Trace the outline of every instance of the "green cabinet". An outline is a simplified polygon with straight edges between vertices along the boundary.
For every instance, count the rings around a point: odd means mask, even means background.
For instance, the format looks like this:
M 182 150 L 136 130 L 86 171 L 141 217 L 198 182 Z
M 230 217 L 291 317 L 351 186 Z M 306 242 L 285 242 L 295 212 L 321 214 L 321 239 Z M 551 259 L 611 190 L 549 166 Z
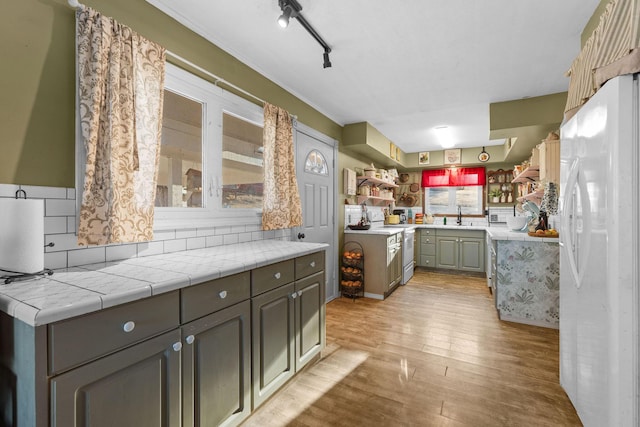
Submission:
M 183 365 L 183 426 L 224 426 L 237 425 L 251 413 L 251 327 L 250 320 L 251 312 L 249 299 L 186 324 L 181 328 L 184 344 L 182 353 Z
M 419 248 L 417 252 L 418 261 L 417 266 L 426 267 L 436 268 L 436 230 L 433 228 L 423 228 L 419 230 L 419 234 L 417 239 Z
M 295 374 L 295 325 L 294 284 L 291 283 L 252 298 L 253 350 L 253 404 L 256 408 Z
M 180 368 L 180 335 L 178 329 L 159 336 L 53 377 L 50 382 L 50 397 L 51 427 L 84 426 L 90 427 L 127 426 L 153 427 L 158 426 L 180 426 L 181 405 Z
M 319 355 L 325 340 L 324 322 L 325 256 L 324 252 L 318 252 L 313 254 L 254 270 L 252 274 L 252 293 L 251 304 L 252 308 L 253 352 L 253 407 L 257 408 L 305 365 Z
M 236 426 L 298 370 L 318 356 L 325 344 L 325 252 L 321 251 L 259 268 L 42 326 L 32 327 L 0 311 L 0 330 L 13 332 L 2 335 L 0 349 L 0 424 L 20 427 L 133 426 L 152 427 Z
M 480 230 L 438 229 L 436 236 L 436 264 L 437 268 L 481 273 L 485 271 L 485 242 L 484 231 Z

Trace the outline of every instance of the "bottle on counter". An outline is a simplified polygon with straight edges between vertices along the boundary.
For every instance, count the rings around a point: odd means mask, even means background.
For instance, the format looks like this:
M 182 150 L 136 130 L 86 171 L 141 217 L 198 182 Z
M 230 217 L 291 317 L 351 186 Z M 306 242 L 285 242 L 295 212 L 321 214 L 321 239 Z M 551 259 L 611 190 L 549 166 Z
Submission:
M 408 209 L 407 222 L 410 224 L 414 223 L 413 222 L 413 216 L 412 209 L 410 208 Z
M 443 219 L 443 225 L 446 225 L 447 224 L 447 220 L 446 215 Z

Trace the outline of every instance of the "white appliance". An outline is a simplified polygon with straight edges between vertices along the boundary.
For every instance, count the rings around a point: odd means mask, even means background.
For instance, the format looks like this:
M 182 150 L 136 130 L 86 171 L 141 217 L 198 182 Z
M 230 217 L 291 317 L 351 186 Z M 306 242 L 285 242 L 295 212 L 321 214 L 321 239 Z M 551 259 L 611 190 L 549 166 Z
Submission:
M 560 234 L 560 381 L 585 426 L 638 426 L 638 315 L 639 299 L 638 292 L 640 179 L 638 172 L 640 165 L 640 122 L 638 76 L 627 75 L 612 79 L 582 107 L 580 111 L 561 127 Z
M 403 231 L 402 258 L 403 270 L 401 284 L 404 285 L 410 280 L 413 275 L 414 269 L 414 250 L 415 228 L 405 228 Z

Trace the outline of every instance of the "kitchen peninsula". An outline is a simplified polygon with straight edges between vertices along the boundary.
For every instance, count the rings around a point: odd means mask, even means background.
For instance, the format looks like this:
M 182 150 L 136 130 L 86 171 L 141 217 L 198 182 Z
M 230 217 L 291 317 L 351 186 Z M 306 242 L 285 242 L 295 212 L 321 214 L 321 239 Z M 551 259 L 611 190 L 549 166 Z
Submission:
M 551 237 L 534 237 L 522 232 L 512 231 L 505 227 L 465 226 L 417 225 L 420 240 L 418 265 L 427 268 L 437 268 L 437 255 L 436 235 L 443 232 L 472 230 L 486 233 L 486 263 L 482 271 L 486 271 L 488 283 L 494 296 L 494 303 L 500 319 L 515 322 L 558 329 L 559 314 L 559 239 Z M 457 254 L 463 253 L 461 248 Z M 457 270 L 465 271 L 464 267 Z
M 325 244 L 265 240 L 136 258 L 58 270 L 48 277 L 3 285 L 0 289 L 0 357 L 2 421 L 19 426 L 72 426 L 79 415 L 90 425 L 92 419 L 109 421 L 109 425 L 237 425 L 306 364 L 318 357 L 325 343 Z M 208 396 L 206 404 L 200 401 L 202 395 Z

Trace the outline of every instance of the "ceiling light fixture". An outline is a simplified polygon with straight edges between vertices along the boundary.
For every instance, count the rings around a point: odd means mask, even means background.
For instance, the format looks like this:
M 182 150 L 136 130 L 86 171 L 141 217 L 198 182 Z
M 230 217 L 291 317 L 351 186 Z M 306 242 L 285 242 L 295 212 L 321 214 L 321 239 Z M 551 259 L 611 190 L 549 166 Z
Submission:
M 436 134 L 440 145 L 444 148 L 451 148 L 455 145 L 452 138 L 450 130 L 448 126 L 439 126 L 434 128 Z
M 331 52 L 331 48 L 310 24 L 306 20 L 301 13 L 302 7 L 297 0 L 279 0 L 279 6 L 281 9 L 282 13 L 278 19 L 278 24 L 283 28 L 287 27 L 291 18 L 296 18 L 307 32 L 324 48 L 323 59 L 323 68 L 330 68 L 332 65 L 329 58 L 329 53 Z

